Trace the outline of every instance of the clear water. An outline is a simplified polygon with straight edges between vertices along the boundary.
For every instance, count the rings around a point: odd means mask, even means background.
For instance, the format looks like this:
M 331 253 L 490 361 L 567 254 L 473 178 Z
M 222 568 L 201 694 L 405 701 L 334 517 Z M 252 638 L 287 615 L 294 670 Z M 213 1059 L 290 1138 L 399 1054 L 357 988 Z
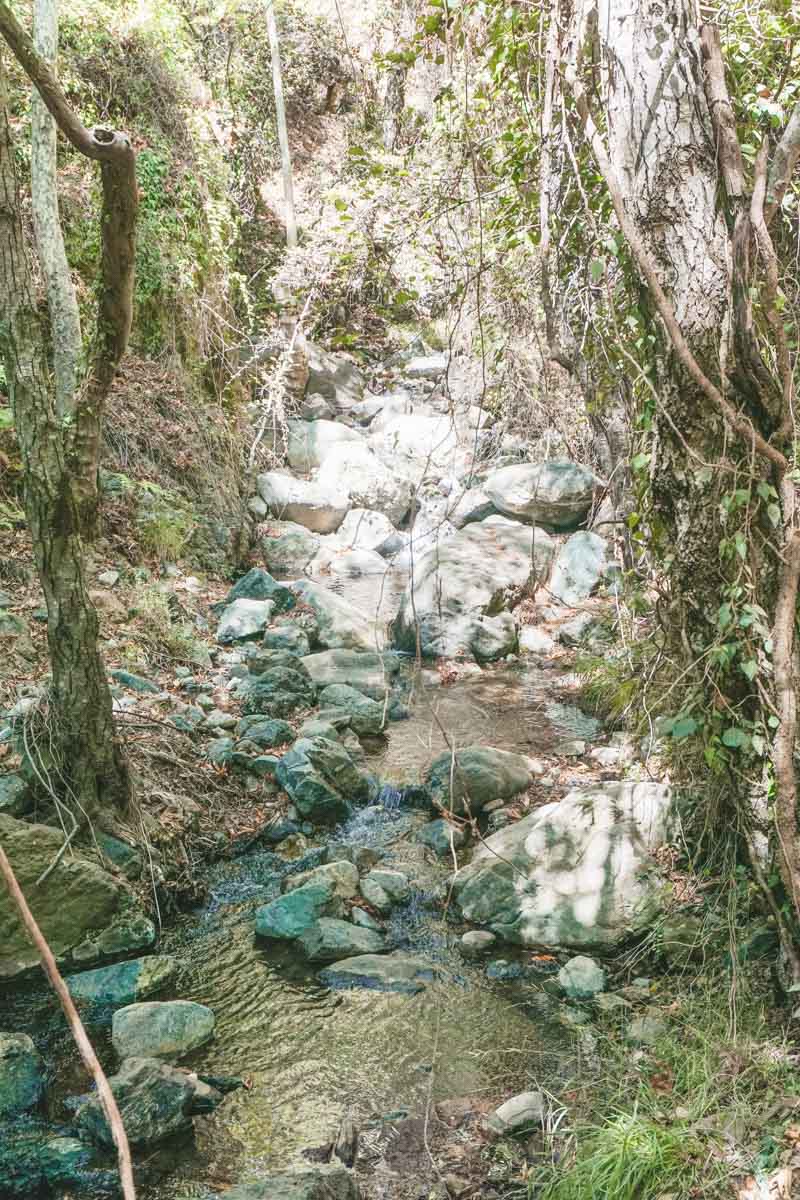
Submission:
M 335 837 L 382 850 L 388 864 L 406 870 L 415 888 L 410 902 L 394 913 L 386 926 L 389 946 L 426 956 L 444 968 L 444 978 L 416 997 L 362 990 L 330 991 L 319 984 L 315 970 L 288 951 L 255 942 L 253 909 L 278 894 L 283 870 L 273 854 L 258 850 L 209 870 L 207 901 L 165 932 L 160 949 L 179 958 L 182 973 L 173 995 L 210 1005 L 216 1015 L 216 1037 L 186 1064 L 207 1074 L 242 1075 L 250 1086 L 230 1094 L 214 1115 L 196 1119 L 196 1137 L 147 1154 L 138 1167 L 141 1200 L 187 1200 L 236 1181 L 246 1181 L 299 1158 L 304 1150 L 328 1142 L 344 1115 L 351 1114 L 364 1129 L 401 1114 L 419 1115 L 431 1099 L 506 1094 L 556 1072 L 564 1048 L 557 1033 L 544 1025 L 529 991 L 488 983 L 481 968 L 462 959 L 456 946 L 461 932 L 443 909 L 448 866 L 429 861 L 414 836 L 425 815 L 398 806 L 388 795 L 388 806 L 359 811 Z M 387 740 L 369 748 L 370 767 L 383 779 L 401 783 L 419 779 L 425 764 L 446 746 L 443 729 L 456 747 L 480 743 L 537 755 L 564 737 L 591 736 L 593 730 L 570 705 L 553 706 L 554 673 L 546 668 L 517 665 L 493 669 L 445 687 L 432 684 L 430 672 L 409 672 L 411 719 L 393 724 Z M 85 1078 L 49 996 L 33 987 L 7 998 L 2 1026 L 31 1031 L 53 1070 L 48 1114 L 53 1121 L 67 1117 L 66 1097 L 85 1088 Z M 362 579 L 331 582 L 364 610 L 395 611 L 398 580 L 380 594 L 380 581 Z M 92 1029 L 108 1068 L 114 1067 L 106 1026 Z

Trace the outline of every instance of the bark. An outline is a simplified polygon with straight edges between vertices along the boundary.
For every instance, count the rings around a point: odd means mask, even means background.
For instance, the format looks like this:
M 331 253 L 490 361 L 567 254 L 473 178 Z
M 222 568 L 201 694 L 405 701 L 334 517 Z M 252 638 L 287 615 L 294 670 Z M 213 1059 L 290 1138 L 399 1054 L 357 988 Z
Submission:
M 388 74 L 383 107 L 384 111 L 383 120 L 383 141 L 385 149 L 391 153 L 395 152 L 399 146 L 402 118 L 402 114 L 405 107 L 405 85 L 407 72 L 405 68 L 392 68 Z
M 134 149 L 127 134 L 100 128 L 86 129 L 71 108 L 50 66 L 36 51 L 31 40 L 6 3 L 0 2 L 0 32 L 37 90 L 39 96 L 63 134 L 78 151 L 100 163 L 103 199 L 100 220 L 102 252 L 97 327 L 88 376 L 76 395 L 68 451 L 81 531 L 87 539 L 96 535 L 98 511 L 98 478 L 103 416 L 106 400 L 128 342 L 132 320 L 134 273 L 135 233 L 138 199 Z
M 46 281 L 50 316 L 57 408 L 62 415 L 70 409 L 76 392 L 82 347 L 81 327 L 77 299 L 66 255 L 60 221 L 57 187 L 56 154 L 56 123 L 34 87 L 31 110 L 31 183 L 33 218 L 38 254 Z M 34 45 L 41 57 L 51 65 L 55 63 L 58 43 L 58 0 L 34 0 Z
M 49 336 L 37 306 L 24 243 L 3 74 L 0 80 L 0 344 L 24 469 L 24 496 L 26 513 L 48 614 L 48 639 L 52 672 L 50 713 L 51 735 L 61 784 L 79 819 L 96 814 L 101 807 L 125 807 L 130 795 L 130 779 L 124 754 L 115 733 L 110 692 L 98 648 L 98 617 L 88 595 L 80 523 L 81 490 L 73 476 L 63 438 L 63 426 L 51 387 L 45 351 Z
M 286 213 L 286 233 L 287 247 L 291 249 L 297 247 L 297 234 L 294 199 L 292 166 L 283 90 L 279 42 L 274 9 L 274 0 L 266 0 L 266 19 L 271 52 L 273 85 L 276 108 L 276 115 L 281 157 Z

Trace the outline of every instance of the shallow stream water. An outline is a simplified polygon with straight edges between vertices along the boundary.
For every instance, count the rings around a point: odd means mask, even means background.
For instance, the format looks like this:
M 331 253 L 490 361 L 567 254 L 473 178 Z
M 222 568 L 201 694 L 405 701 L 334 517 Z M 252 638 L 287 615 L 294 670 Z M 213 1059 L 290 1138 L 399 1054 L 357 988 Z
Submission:
M 385 853 L 385 864 L 403 869 L 413 881 L 413 898 L 389 919 L 387 943 L 435 961 L 444 971 L 442 980 L 413 997 L 365 990 L 331 991 L 318 984 L 314 969 L 292 954 L 254 940 L 254 909 L 279 893 L 282 874 L 298 868 L 258 849 L 209 869 L 207 901 L 166 929 L 158 948 L 179 958 L 182 974 L 169 995 L 201 1002 L 213 1008 L 217 1023 L 214 1041 L 186 1062 L 204 1074 L 245 1076 L 249 1087 L 232 1092 L 213 1115 L 196 1119 L 196 1139 L 148 1155 L 140 1200 L 180 1200 L 211 1195 L 233 1182 L 246 1181 L 296 1160 L 304 1151 L 329 1141 L 343 1116 L 350 1114 L 368 1137 L 388 1122 L 423 1113 L 429 1101 L 464 1096 L 500 1096 L 557 1072 L 562 1048 L 557 1031 L 547 1026 L 531 992 L 487 981 L 483 967 L 464 960 L 457 949 L 461 929 L 441 911 L 449 865 L 431 862 L 413 836 L 428 815 L 410 809 L 374 807 L 357 812 L 333 838 L 375 847 Z M 391 725 L 386 741 L 370 748 L 367 762 L 377 777 L 401 784 L 418 780 L 425 764 L 445 747 L 443 728 L 455 747 L 484 743 L 529 754 L 551 753 L 561 739 L 592 736 L 597 726 L 571 706 L 557 704 L 558 674 L 552 667 L 517 664 L 492 669 L 443 687 L 426 670 L 410 677 L 411 718 Z M 3 1026 L 30 1031 L 56 1074 L 50 1092 L 51 1119 L 65 1119 L 64 1098 L 85 1086 L 84 1077 L 51 1001 L 43 991 L 18 992 Z M 380 580 L 326 580 L 365 611 L 374 611 Z M 384 587 L 384 619 L 394 611 L 400 579 Z M 114 1069 L 106 1025 L 93 1029 L 109 1068 Z

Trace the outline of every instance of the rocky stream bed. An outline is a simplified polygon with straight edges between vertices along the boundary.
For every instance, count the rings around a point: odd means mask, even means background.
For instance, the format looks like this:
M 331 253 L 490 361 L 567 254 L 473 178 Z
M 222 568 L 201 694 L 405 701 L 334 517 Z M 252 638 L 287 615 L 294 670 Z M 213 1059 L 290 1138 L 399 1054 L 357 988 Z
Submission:
M 534 1135 L 555 1118 L 560 1083 L 590 1043 L 582 1022 L 597 1004 L 628 1011 L 632 1041 L 647 1038 L 647 981 L 625 978 L 609 991 L 608 956 L 654 921 L 665 887 L 652 853 L 671 838 L 674 815 L 670 789 L 651 778 L 632 739 L 607 733 L 577 706 L 570 647 L 586 638 L 602 651 L 617 570 L 603 526 L 602 481 L 569 460 L 519 461 L 518 447 L 492 438 L 489 416 L 469 395 L 454 405 L 446 356 L 411 353 L 390 366 L 391 389 L 368 395 L 355 372 L 320 355 L 312 370 L 303 417 L 289 425 L 288 467 L 262 474 L 250 506 L 260 526 L 264 563 L 240 579 L 214 613 L 216 649 L 208 672 L 179 671 L 169 720 L 204 743 L 206 757 L 259 795 L 288 798 L 254 836 L 206 868 L 204 900 L 156 931 L 157 914 L 145 914 L 124 878 L 141 849 L 104 839 L 105 865 L 67 853 L 50 875 L 39 913 L 109 1072 L 132 1140 L 141 1200 L 226 1196 L 233 1200 L 342 1200 L 499 1194 L 481 1151 L 495 1138 Z M 116 1185 L 108 1131 L 54 1002 L 42 986 L 12 915 L 0 907 L 0 977 L 6 979 L 0 1024 L 0 1195 L 114 1196 Z M 61 831 L 28 822 L 23 785 L 5 775 L 0 793 L 0 834 L 29 887 L 61 846 Z M 117 671 L 118 705 L 130 712 L 149 682 Z M 13 738 L 24 720 L 24 705 L 0 736 Z

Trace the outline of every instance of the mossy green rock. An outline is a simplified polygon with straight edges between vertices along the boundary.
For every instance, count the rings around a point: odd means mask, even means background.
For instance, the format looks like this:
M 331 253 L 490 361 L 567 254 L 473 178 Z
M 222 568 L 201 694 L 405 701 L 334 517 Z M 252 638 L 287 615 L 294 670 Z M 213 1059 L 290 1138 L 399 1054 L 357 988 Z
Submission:
M 269 624 L 275 610 L 271 600 L 258 600 L 238 599 L 227 605 L 221 615 L 216 634 L 216 638 L 220 645 L 229 645 L 240 642 L 249 641 L 261 636 Z
M 320 536 L 297 523 L 289 521 L 270 521 L 266 530 L 261 539 L 261 546 L 264 557 L 269 567 L 276 571 L 290 573 L 301 573 L 317 553 L 320 543 Z
M 288 611 L 296 605 L 296 598 L 289 588 L 279 583 L 263 568 L 255 567 L 238 580 L 226 597 L 224 603 L 230 604 L 239 599 L 258 600 L 268 600 L 272 602 L 276 612 Z
M 226 1200 L 361 1200 L 361 1193 L 355 1177 L 343 1166 L 327 1164 L 311 1167 L 298 1167 L 293 1170 L 270 1175 L 256 1182 L 236 1186 L 226 1193 Z
M 144 948 L 152 942 L 154 930 L 126 886 L 91 860 L 66 854 L 52 867 L 65 841 L 62 832 L 49 826 L 24 822 L 0 813 L 0 840 L 35 916 L 57 959 L 66 963 L 99 961 L 114 942 L 128 942 L 118 953 Z M 39 961 L 7 893 L 0 892 L 0 978 L 12 978 L 38 965 Z M 49 874 L 45 882 L 37 887 L 37 881 L 47 869 Z
M 460 827 L 444 819 L 437 819 L 426 824 L 417 832 L 417 840 L 430 849 L 438 856 L 450 855 L 453 848 L 458 849 L 466 843 L 466 835 Z
M 343 916 L 343 905 L 335 895 L 331 882 L 320 881 L 296 888 L 256 910 L 256 933 L 263 938 L 282 940 L 295 940 L 300 937 L 323 916 Z
M 276 779 L 293 800 L 302 817 L 315 821 L 329 821 L 342 819 L 348 812 L 352 803 L 365 801 L 369 798 L 370 786 L 368 778 L 360 772 L 349 754 L 340 743 L 321 737 L 299 739 L 291 750 L 282 757 L 276 772 Z
M 312 883 L 323 883 L 332 889 L 332 893 L 342 899 L 351 899 L 356 896 L 359 886 L 359 870 L 353 861 L 342 859 L 323 864 L 294 876 L 290 876 L 283 882 L 283 892 L 289 892 Z
M 440 755 L 431 765 L 426 773 L 425 780 L 435 805 L 459 815 L 468 810 L 474 815 L 482 811 L 484 806 L 496 799 L 508 799 L 528 789 L 533 779 L 530 762 L 525 756 L 488 747 L 471 747 L 456 752 L 454 766 L 450 752 Z
M 265 717 L 259 714 L 242 717 L 237 726 L 237 734 L 239 738 L 248 740 L 263 749 L 270 749 L 288 744 L 294 740 L 295 735 L 291 725 L 283 720 Z
M 384 705 L 371 699 L 351 686 L 342 684 L 334 684 L 326 687 L 319 693 L 319 702 L 321 710 L 335 710 L 345 713 L 349 718 L 350 727 L 359 735 L 378 735 L 385 729 Z
M 334 962 L 356 955 L 380 953 L 384 948 L 384 942 L 382 936 L 372 930 L 356 926 L 340 919 L 323 917 L 307 929 L 299 939 L 299 943 L 306 957 L 313 962 Z
M 0 812 L 4 812 L 14 816 L 19 816 L 25 813 L 30 806 L 28 783 L 22 775 L 17 773 L 0 774 Z
M 191 1128 L 191 1109 L 195 1090 L 188 1074 L 152 1058 L 132 1057 L 123 1062 L 118 1073 L 108 1079 L 129 1140 L 133 1146 L 151 1145 Z M 95 1095 L 81 1107 L 77 1116 L 77 1126 L 93 1143 L 113 1149 L 113 1138 L 99 1099 Z
M 288 621 L 265 632 L 262 644 L 266 649 L 281 650 L 289 652 L 293 655 L 301 658 L 310 654 L 310 642 L 307 633 L 295 623 Z
M 23 1112 L 35 1106 L 42 1096 L 44 1087 L 43 1064 L 31 1038 L 24 1034 L 0 1033 L 0 1117 L 6 1117 Z
M 213 1035 L 215 1024 L 214 1014 L 208 1007 L 189 1001 L 175 1000 L 164 1002 L 148 1002 L 132 1004 L 117 1011 L 114 1015 L 112 1026 L 112 1041 L 115 1051 L 121 1059 L 132 1057 L 175 1059 L 205 1044 Z
M 53 1137 L 50 1128 L 40 1120 L 33 1118 L 23 1118 L 4 1125 L 0 1139 L 0 1195 L 5 1200 L 30 1200 L 38 1196 L 62 1195 L 62 1188 L 75 1188 L 68 1195 L 108 1195 L 109 1172 L 89 1169 L 92 1156 L 92 1150 L 73 1137 Z M 98 1186 L 96 1194 L 93 1187 L 96 1182 Z
M 276 666 L 253 678 L 249 682 L 244 695 L 243 709 L 246 714 L 261 714 L 273 717 L 284 718 L 299 709 L 311 708 L 316 700 L 316 689 L 307 676 L 300 671 L 286 666 Z
M 66 982 L 73 999 L 91 1005 L 119 1007 L 143 1000 L 155 994 L 173 982 L 177 972 L 176 959 L 166 956 L 146 956 L 68 976 Z
M 582 955 L 571 958 L 558 972 L 558 981 L 568 999 L 589 999 L 604 991 L 606 987 L 606 973 L 594 959 Z

